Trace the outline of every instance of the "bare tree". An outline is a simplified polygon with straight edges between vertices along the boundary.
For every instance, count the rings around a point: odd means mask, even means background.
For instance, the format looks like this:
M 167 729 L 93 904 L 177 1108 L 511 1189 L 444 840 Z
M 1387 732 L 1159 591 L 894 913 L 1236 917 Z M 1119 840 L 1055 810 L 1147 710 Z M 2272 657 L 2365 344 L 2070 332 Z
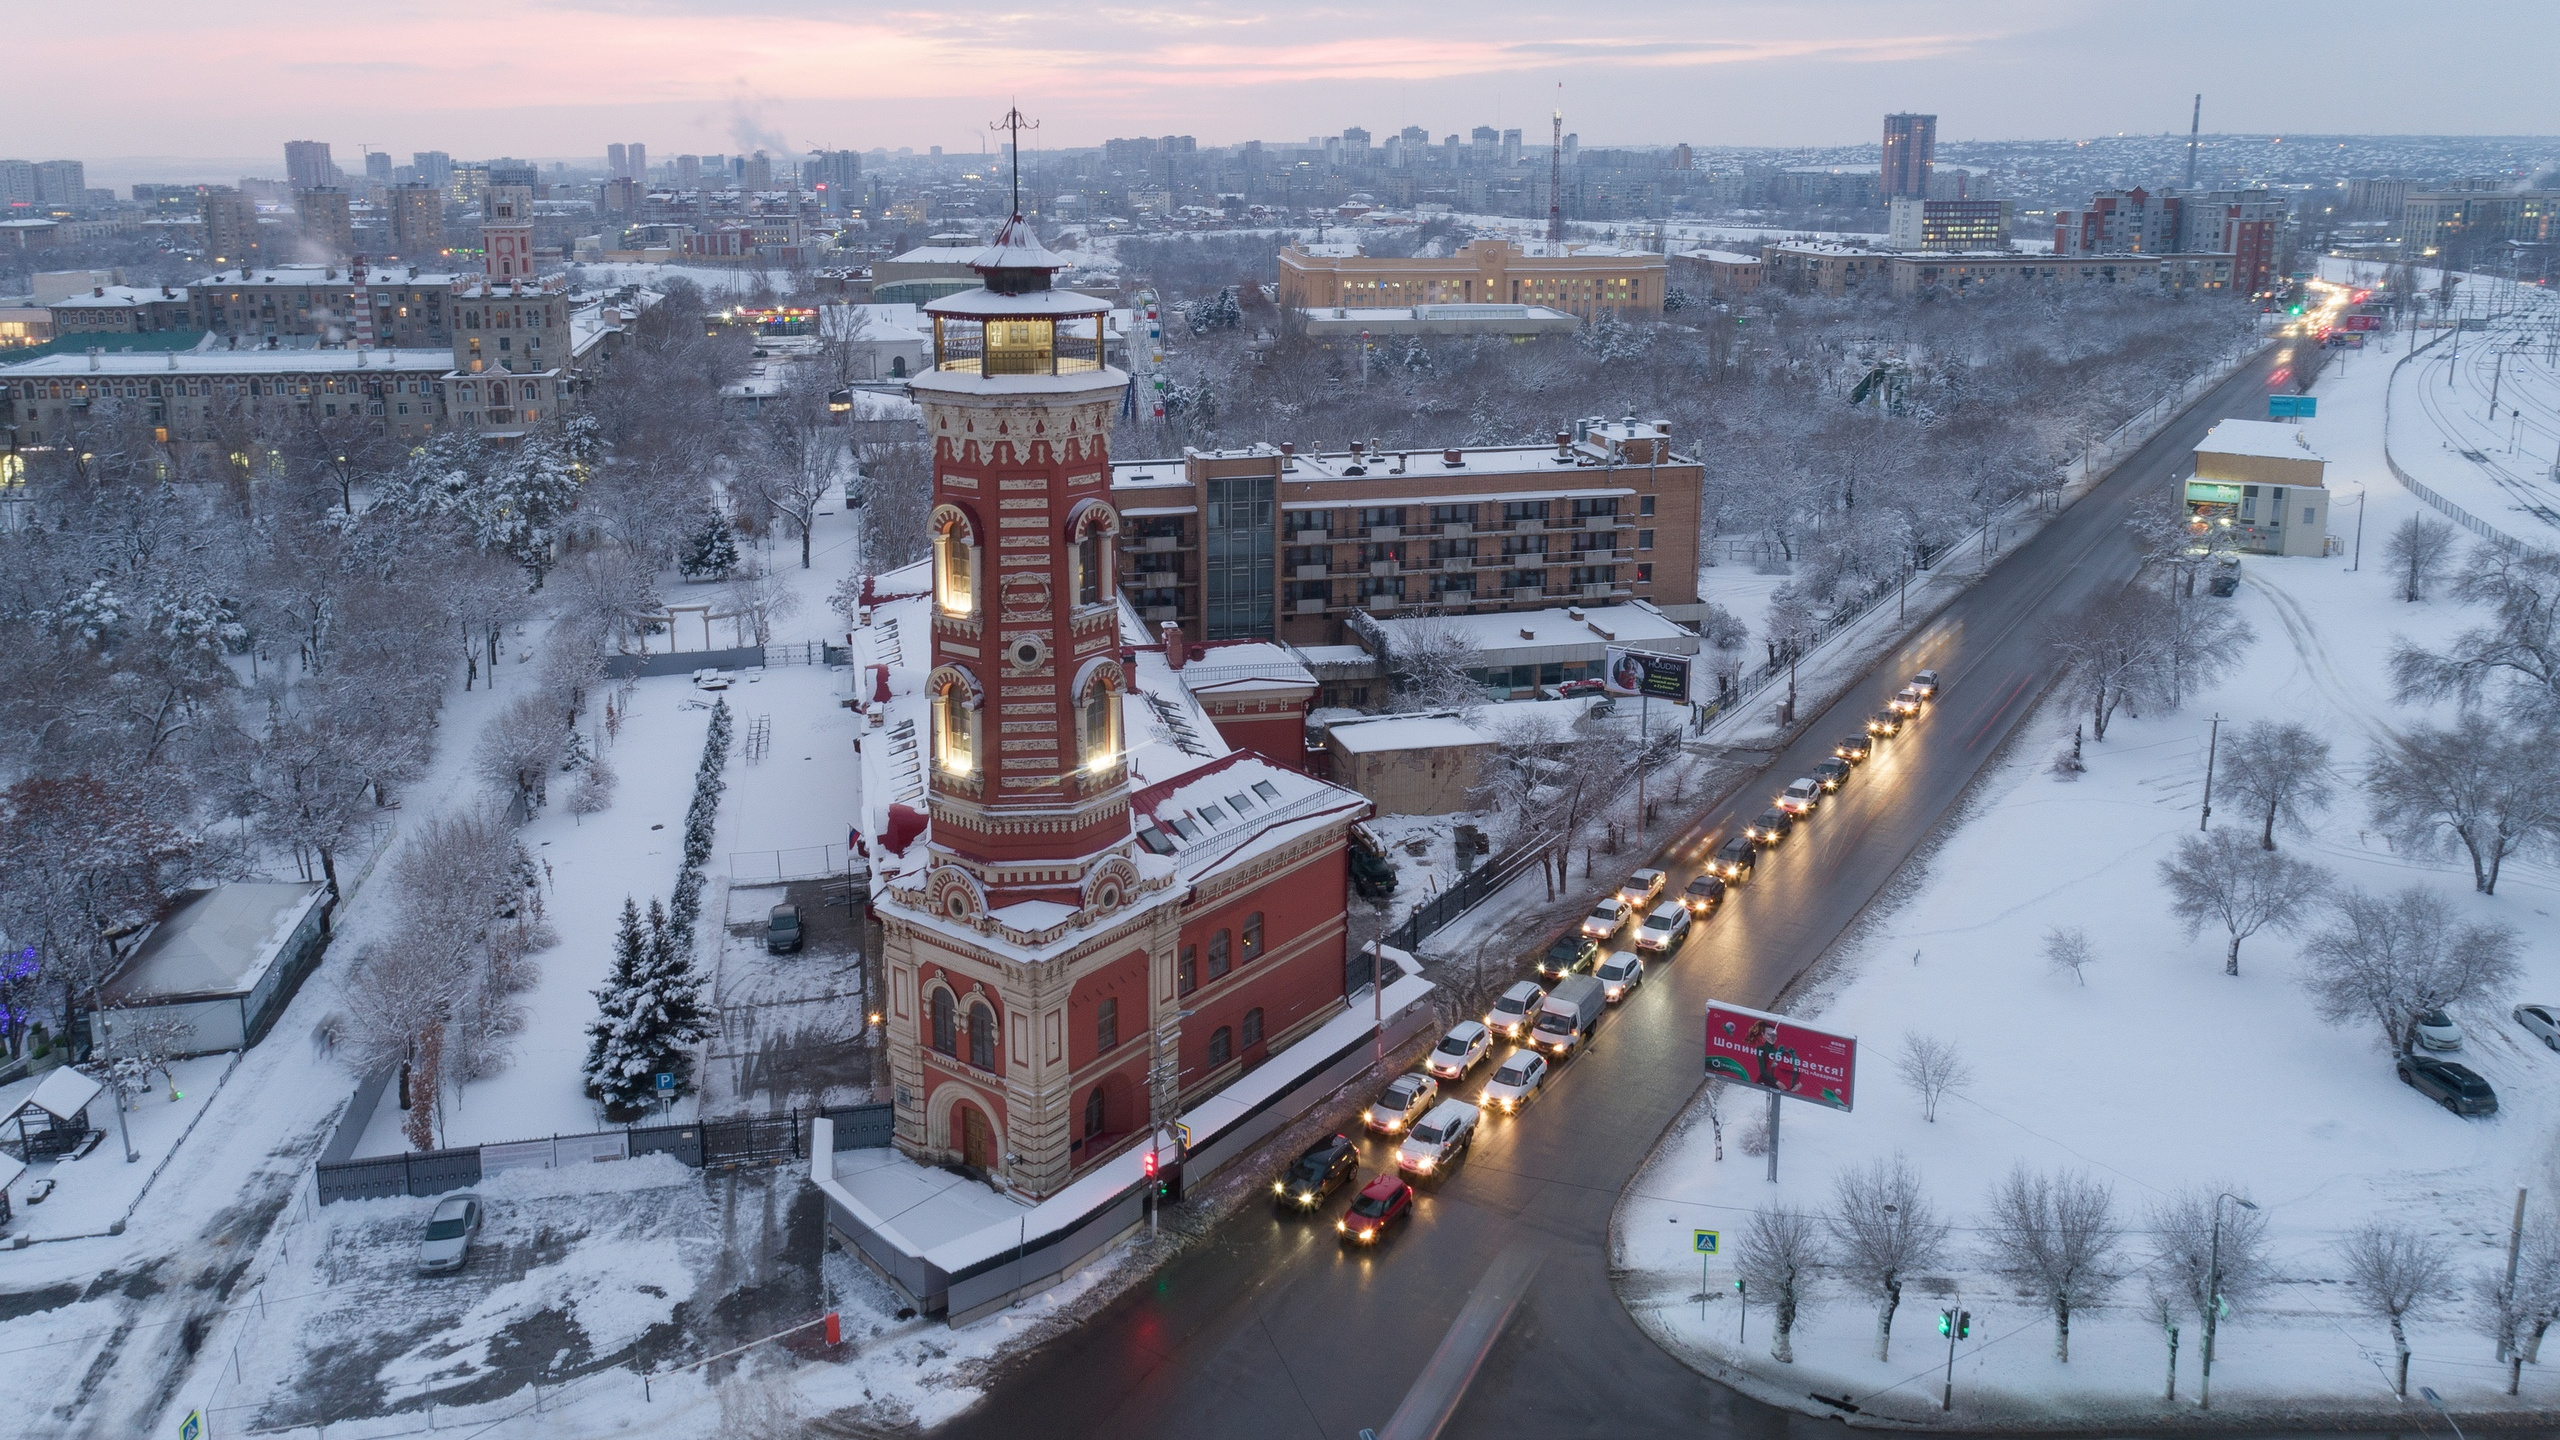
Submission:
M 2429 1011 L 2466 1003 L 2510 986 L 2520 975 L 2518 934 L 2495 922 L 2463 923 L 2440 894 L 2426 886 L 2411 886 L 2385 898 L 2351 890 L 2338 900 L 2333 921 L 2306 939 L 2301 950 L 2308 967 L 2302 981 L 2313 997 L 2318 1014 L 2335 1025 L 2371 1020 L 2393 1051 L 2414 1050 L 2418 1020 Z
M 546 803 L 548 778 L 560 761 L 569 724 L 563 704 L 553 697 L 537 693 L 518 696 L 487 724 L 474 753 L 474 766 L 481 778 L 508 801 L 521 798 L 529 810 Z
M 1719 1163 L 1724 1159 L 1724 1130 L 1725 1118 L 1722 1113 L 1722 1106 L 1726 1097 L 1728 1082 L 1720 1078 L 1711 1077 L 1702 1084 L 1700 1092 L 1700 1104 L 1702 1112 L 1710 1124 L 1715 1161 Z
M 2219 776 L 2227 793 L 2261 821 L 2261 848 L 2274 850 L 2274 833 L 2279 822 L 2299 831 L 2308 831 L 2311 814 L 2327 808 L 2335 788 L 2329 769 L 2330 746 L 2307 726 L 2292 722 L 2256 721 L 2241 729 L 2227 745 Z
M 2390 662 L 2397 698 L 2406 702 L 2453 694 L 2466 706 L 2477 704 L 2494 684 L 2501 687 L 2511 708 L 2523 718 L 2544 714 L 2560 695 L 2560 556 L 2511 545 L 2484 544 L 2474 547 L 2452 590 L 2455 599 L 2491 610 L 2491 623 L 2460 632 L 2451 641 L 2422 645 L 2403 639 L 2396 640 Z
M 2364 786 L 2373 820 L 2403 845 L 2422 854 L 2464 853 L 2470 859 L 2477 891 L 2493 895 L 2505 858 L 2522 850 L 2547 845 L 2560 836 L 2560 759 L 2547 739 L 2512 731 L 2476 713 L 2465 713 L 2450 727 L 2416 726 L 2378 748 L 2367 769 Z
M 1964 1090 L 1972 1080 L 1972 1071 L 1954 1043 L 1933 1036 L 1907 1035 L 1896 1060 L 1897 1075 L 1922 1099 L 1925 1122 L 1934 1123 L 1936 1109 L 1944 1096 Z
M 1786 1207 L 1763 1207 L 1755 1211 L 1746 1226 L 1736 1251 L 1737 1274 L 1742 1283 L 1745 1305 L 1755 1297 L 1773 1309 L 1775 1322 L 1771 1356 L 1778 1363 L 1793 1364 L 1791 1332 L 1801 1312 L 1808 1307 L 1826 1260 L 1822 1228 L 1814 1216 Z
M 771 514 L 785 521 L 799 537 L 802 568 L 811 568 L 811 537 L 817 512 L 842 483 L 850 458 L 847 431 L 831 414 L 825 377 L 812 367 L 794 376 L 781 393 L 768 399 L 758 416 L 757 443 L 739 459 L 741 478 L 749 492 Z
M 2360 1227 L 2343 1242 L 2341 1253 L 2351 1294 L 2372 1314 L 2387 1321 L 2396 1351 L 2395 1393 L 2405 1400 L 2411 1352 L 2403 1322 L 2426 1314 L 2450 1299 L 2454 1287 L 2451 1250 L 2442 1240 L 2413 1230 L 2408 1225 L 2373 1222 Z
M 2512 1279 L 2503 1267 L 2474 1276 L 2474 1290 L 2480 1321 L 2509 1367 L 2508 1395 L 2519 1392 L 2522 1365 L 2538 1361 L 2540 1344 L 2554 1321 L 2560 1318 L 2560 1228 L 2545 1217 L 2530 1223 L 2522 1236 Z
M 1889 1360 L 1890 1326 L 1904 1286 L 1914 1272 L 1936 1265 L 1943 1257 L 1950 1226 L 1938 1218 L 1903 1156 L 1898 1152 L 1890 1159 L 1843 1171 L 1835 1180 L 1835 1205 L 1826 1222 L 1834 1243 L 1831 1265 L 1846 1281 L 1877 1299 L 1877 1359 Z
M 2412 514 L 2395 527 L 2385 547 L 2385 560 L 2399 576 L 2401 599 L 2414 604 L 2424 598 L 2425 589 L 2437 575 L 2456 538 L 2453 527 L 2422 514 Z
M 2265 1211 L 2220 1203 L 2222 1193 L 2246 1196 L 2242 1187 L 2223 1182 L 2188 1187 L 2155 1204 L 2149 1212 L 2150 1283 L 2165 1309 L 2171 1299 L 2187 1313 L 2202 1317 L 2213 1305 L 2215 1296 L 2234 1309 L 2244 1308 L 2271 1280 L 2271 1262 L 2267 1241 L 2267 1217 Z
M 2049 970 L 2071 973 L 2077 982 L 2085 986 L 2085 967 L 2096 960 L 2094 949 L 2086 930 L 2078 927 L 2055 927 L 2047 932 L 2043 942 L 2043 950 Z
M 797 612 L 800 595 L 779 576 L 751 557 L 744 568 L 724 586 L 724 594 L 745 643 L 761 646 L 772 644 L 775 622 Z
M 1394 681 L 1397 704 L 1407 709 L 1478 708 L 1486 701 L 1486 686 L 1469 672 L 1483 666 L 1483 653 L 1463 629 L 1446 616 L 1428 614 L 1395 623 L 1390 635 L 1384 666 Z
M 2229 936 L 2225 974 L 2237 977 L 2241 942 L 2265 928 L 2285 930 L 2296 925 L 2311 902 L 2327 889 L 2330 875 L 2323 868 L 2259 849 L 2253 842 L 2229 830 L 2183 838 L 2176 858 L 2159 861 L 2159 875 L 2171 894 L 2171 909 L 2191 941 L 2208 922 L 2223 924 Z
M 134 1101 L 151 1089 L 155 1078 L 172 1079 L 172 1068 L 182 1048 L 194 1034 L 190 1022 L 165 1008 L 110 1008 L 95 1017 L 98 1037 L 95 1059 L 104 1062 L 104 1077 L 117 1093 L 119 1106 L 131 1110 Z
M 2130 585 L 2096 600 L 2056 624 L 2049 643 L 2070 674 L 2069 681 L 2089 718 L 2092 738 L 2102 742 L 2117 709 L 2138 703 L 2159 687 L 2163 654 L 2182 619 L 2162 596 L 2145 586 Z
M 1994 1190 L 1985 1238 L 1994 1270 L 2023 1290 L 2035 1294 L 2051 1309 L 2056 1325 L 2057 1360 L 2068 1363 L 2071 1314 L 2098 1305 L 2122 1278 L 2120 1229 L 2115 1221 L 2111 1188 L 2079 1173 L 2032 1174 L 2021 1164 Z

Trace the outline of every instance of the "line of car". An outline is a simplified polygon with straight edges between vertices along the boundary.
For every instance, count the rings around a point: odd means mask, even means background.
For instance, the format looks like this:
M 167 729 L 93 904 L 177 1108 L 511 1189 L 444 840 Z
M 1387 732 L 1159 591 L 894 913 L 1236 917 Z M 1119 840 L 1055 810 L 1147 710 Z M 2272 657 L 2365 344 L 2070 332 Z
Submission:
M 1750 880 L 1758 850 L 1782 843 L 1795 826 L 1843 786 L 1875 742 L 1922 714 L 1939 689 L 1936 672 L 1922 670 L 1868 726 L 1867 734 L 1843 740 L 1813 774 L 1790 783 L 1768 810 L 1723 846 L 1677 898 L 1663 899 L 1670 877 L 1659 868 L 1638 869 L 1578 925 L 1555 938 L 1535 963 L 1536 979 L 1519 980 L 1494 999 L 1483 1019 L 1453 1024 L 1417 1068 L 1391 1081 L 1362 1115 L 1365 1130 L 1396 1141 L 1392 1165 L 1364 1183 L 1334 1226 L 1344 1243 L 1370 1247 L 1415 1211 L 1415 1183 L 1443 1176 L 1469 1153 L 1487 1109 L 1514 1116 L 1542 1092 L 1555 1066 L 1583 1048 L 1609 1011 L 1643 985 L 1648 957 L 1667 962 L 1737 886 Z M 1312 1212 L 1359 1178 L 1359 1149 L 1350 1136 L 1336 1133 L 1310 1147 L 1274 1185 L 1275 1202 L 1283 1211 Z M 1472 1101 L 1453 1090 L 1490 1057 L 1498 1039 L 1512 1046 Z M 1602 946 L 1628 932 L 1630 948 L 1602 951 Z
M 2425 1052 L 2448 1052 L 2462 1050 L 2465 1036 L 2459 1024 L 2441 1007 L 2421 1014 L 2412 1028 L 2414 1048 L 2396 1058 L 2396 1071 L 2401 1081 L 2458 1116 L 2494 1115 L 2500 1107 L 2493 1086 L 2469 1066 Z M 2560 1051 L 2560 1005 L 2522 1004 L 2511 1009 L 2511 1018 L 2524 1030 L 2552 1050 Z

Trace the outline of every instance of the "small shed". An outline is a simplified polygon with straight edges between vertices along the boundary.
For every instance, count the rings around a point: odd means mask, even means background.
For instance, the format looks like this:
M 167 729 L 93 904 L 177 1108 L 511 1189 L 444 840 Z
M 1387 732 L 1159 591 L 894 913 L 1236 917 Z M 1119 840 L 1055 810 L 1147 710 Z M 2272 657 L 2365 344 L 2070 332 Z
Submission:
M 2325 487 L 2325 461 L 2298 426 L 2269 421 L 2226 419 L 2217 422 L 2195 451 L 2193 473 L 2185 488 L 2190 514 L 2232 532 L 2241 549 L 2282 556 L 2319 556 L 2327 553 L 2329 500 Z
M 325 943 L 325 885 L 297 882 L 235 882 L 187 893 L 170 913 L 146 932 L 124 965 L 102 989 L 101 1002 L 107 1008 L 155 1008 L 185 1020 L 190 1032 L 177 1053 L 195 1055 L 245 1048 L 261 1039 L 319 958 Z
M 85 1112 L 104 1089 L 100 1082 L 74 1067 L 64 1066 L 51 1071 L 8 1119 L 21 1160 L 67 1154 L 77 1149 L 93 1130 Z
M 5 1225 L 12 1217 L 12 1210 L 8 1191 L 24 1173 L 27 1167 L 23 1161 L 5 1152 L 0 1152 L 0 1225 Z
M 1338 721 L 1327 727 L 1325 740 L 1332 780 L 1369 798 L 1381 814 L 1444 814 L 1472 809 L 1471 794 L 1481 781 L 1484 762 L 1494 748 L 1494 740 L 1453 714 L 1416 714 Z

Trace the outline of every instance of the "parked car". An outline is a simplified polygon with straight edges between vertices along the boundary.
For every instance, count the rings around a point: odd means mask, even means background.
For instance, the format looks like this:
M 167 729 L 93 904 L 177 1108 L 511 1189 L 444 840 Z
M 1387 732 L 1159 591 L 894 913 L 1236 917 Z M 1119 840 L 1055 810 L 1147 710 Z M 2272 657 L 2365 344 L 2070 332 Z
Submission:
M 432 1210 L 420 1242 L 416 1267 L 422 1273 L 449 1273 L 463 1268 L 471 1240 L 481 1223 L 482 1205 L 478 1196 L 470 1192 L 458 1192 L 443 1196 Z
M 1819 806 L 1825 790 L 1820 781 L 1809 776 L 1797 778 L 1789 784 L 1775 802 L 1777 808 L 1797 817 L 1809 815 Z
M 771 908 L 768 919 L 767 946 L 769 953 L 780 954 L 797 952 L 802 948 L 804 937 L 798 906 L 790 904 L 781 904 Z
M 1912 679 L 1910 688 L 1918 691 L 1924 700 L 1934 700 L 1940 685 L 1938 673 L 1932 669 L 1923 669 L 1916 672 Z
M 1709 864 L 1716 875 L 1729 886 L 1747 883 L 1753 874 L 1756 862 L 1756 848 L 1747 836 L 1737 835 L 1727 840 L 1715 853 Z
M 1683 904 L 1697 917 L 1703 918 L 1714 911 L 1723 901 L 1727 892 L 1727 883 L 1713 872 L 1698 874 L 1686 887 L 1681 898 Z
M 1852 762 L 1836 757 L 1821 762 L 1815 767 L 1814 776 L 1826 792 L 1838 792 L 1855 771 Z
M 1563 682 L 1554 688 L 1559 698 L 1574 698 L 1588 696 L 1606 696 L 1606 685 L 1602 680 L 1585 678 Z
M 1448 1031 L 1425 1060 L 1425 1068 L 1432 1074 L 1445 1080 L 1462 1080 L 1488 1053 L 1491 1043 L 1490 1031 L 1480 1021 L 1460 1021 Z
M 2541 1004 L 2528 1004 L 2516 1006 L 2512 1013 L 2514 1019 L 2530 1033 L 2554 1050 L 2560 1050 L 2560 1007 Z
M 1617 898 L 1625 902 L 1634 913 L 1640 914 L 1649 908 L 1667 884 L 1667 874 L 1661 870 L 1648 868 L 1635 871 L 1617 892 Z
M 1596 942 L 1577 930 L 1558 936 L 1549 946 L 1536 967 L 1540 977 L 1551 981 L 1588 970 L 1596 963 L 1599 952 Z
M 1548 1073 L 1547 1061 L 1532 1050 L 1520 1049 L 1513 1052 L 1496 1071 L 1482 1091 L 1482 1104 L 1513 1115 L 1539 1092 Z
M 1372 1244 L 1395 1222 L 1409 1218 L 1413 1208 L 1414 1193 L 1411 1186 L 1393 1174 L 1381 1174 L 1360 1190 L 1345 1215 L 1337 1219 L 1337 1231 L 1347 1243 Z
M 1546 993 L 1545 988 L 1531 981 L 1520 981 L 1510 987 L 1492 1003 L 1486 1018 L 1488 1029 L 1515 1043 L 1524 1037 L 1533 1023 L 1535 1014 Z
M 2494 1114 L 2499 1106 L 2494 1091 L 2487 1081 L 2465 1065 L 2409 1052 L 2399 1057 L 2397 1067 L 2400 1079 L 2455 1114 L 2466 1116 Z
M 1638 951 L 1662 956 L 1679 947 L 1689 936 L 1692 920 L 1686 907 L 1678 903 L 1665 903 L 1648 914 L 1636 931 L 1635 944 Z
M 2415 1028 L 2416 1039 L 2419 1046 L 2432 1051 L 2454 1051 L 2462 1048 L 2464 1036 L 2460 1027 L 2447 1012 L 2440 1008 L 2429 1010 L 2418 1017 Z
M 1834 756 L 1853 765 L 1864 762 L 1872 752 L 1872 737 L 1865 734 L 1842 737 L 1834 746 Z
M 2226 598 L 2235 595 L 2240 577 L 2239 563 L 2233 559 L 2226 558 L 2217 564 L 2207 583 L 2207 593 L 2214 597 Z
M 1595 976 L 1601 983 L 1606 1003 L 1618 1003 L 1642 983 L 1645 971 L 1643 960 L 1634 952 L 1620 951 L 1612 954 L 1595 972 Z
M 1595 976 L 1574 976 L 1556 986 L 1543 1005 L 1532 1039 L 1537 1046 L 1561 1057 L 1585 1043 L 1604 1015 L 1607 1003 L 1602 983 Z
M 1399 1077 L 1388 1085 L 1365 1113 L 1364 1122 L 1369 1131 L 1387 1134 L 1399 1134 L 1436 1102 L 1439 1094 L 1438 1080 L 1429 1074 L 1417 1071 Z
M 1773 847 L 1783 842 L 1791 833 L 1794 826 L 1794 818 L 1784 811 L 1773 808 L 1764 812 L 1746 828 L 1745 835 L 1751 842 L 1767 847 Z
M 1889 703 L 1889 708 L 1901 715 L 1914 718 L 1921 714 L 1926 700 L 1916 686 L 1906 686 L 1897 692 Z
M 691 682 L 696 688 L 707 691 L 724 691 L 730 687 L 730 679 L 716 668 L 705 668 L 694 671 L 691 676 Z
M 1634 912 L 1625 900 L 1613 896 L 1602 899 L 1579 926 L 1581 934 L 1597 942 L 1611 938 L 1627 925 Z
M 1360 1153 L 1349 1135 L 1336 1133 L 1310 1146 L 1274 1184 L 1275 1201 L 1282 1207 L 1303 1213 L 1317 1208 L 1345 1183 L 1358 1176 Z
M 1461 1099 L 1445 1100 L 1414 1125 L 1394 1157 L 1398 1169 L 1407 1175 L 1428 1175 L 1445 1172 L 1470 1148 L 1480 1116 L 1479 1107 Z

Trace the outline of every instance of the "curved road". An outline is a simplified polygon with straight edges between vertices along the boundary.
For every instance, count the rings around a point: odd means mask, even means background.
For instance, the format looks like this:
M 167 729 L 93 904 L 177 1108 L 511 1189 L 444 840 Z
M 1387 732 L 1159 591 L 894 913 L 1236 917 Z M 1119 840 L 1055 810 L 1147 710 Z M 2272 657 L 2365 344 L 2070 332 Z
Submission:
M 1664 854 L 1675 893 L 1702 859 L 1792 777 L 1807 773 L 1917 668 L 1937 668 L 1943 687 L 1933 711 L 1878 752 L 1789 842 L 1763 857 L 1756 877 L 1601 1028 L 1587 1053 L 1561 1068 L 1546 1094 L 1514 1120 L 1490 1115 L 1471 1156 L 1421 1198 L 1414 1221 L 1373 1253 L 1343 1253 L 1325 1220 L 1288 1220 L 1252 1204 L 1153 1279 L 1011 1369 L 981 1403 L 943 1428 L 952 1437 L 1208 1436 L 1346 1440 L 1385 1423 L 1432 1360 L 1460 1307 L 1500 1254 L 1526 1241 L 1547 1252 L 1521 1304 L 1494 1342 L 1442 1433 L 1455 1436 L 1779 1433 L 1817 1423 L 1763 1406 L 1698 1375 L 1657 1348 L 1618 1304 L 1606 1271 L 1607 1230 L 1616 1196 L 1701 1080 L 1701 1012 L 1708 997 L 1766 1006 L 1819 957 L 1919 845 L 2031 707 L 2051 676 L 2040 623 L 2129 578 L 2135 561 L 2121 521 L 2136 494 L 2183 474 L 2189 451 L 2215 418 L 2265 416 L 2264 395 L 2289 346 L 2281 342 L 2196 404 L 1853 686 L 1764 772 Z M 1388 1148 L 1372 1139 L 1365 1171 L 1390 1163 Z M 1547 937 L 1522 935 L 1524 955 Z

